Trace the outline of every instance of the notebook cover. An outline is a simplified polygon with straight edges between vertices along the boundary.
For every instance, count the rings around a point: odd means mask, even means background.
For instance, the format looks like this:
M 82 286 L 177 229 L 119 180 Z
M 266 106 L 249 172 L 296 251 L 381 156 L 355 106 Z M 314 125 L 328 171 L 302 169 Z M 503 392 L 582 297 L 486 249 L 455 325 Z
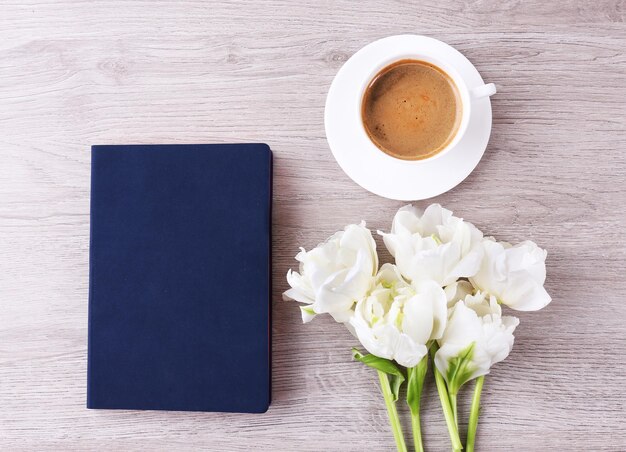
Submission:
M 92 146 L 88 372 L 87 408 L 247 412 L 265 412 L 270 404 L 270 377 L 271 185 L 272 155 L 266 144 L 218 144 L 214 145 L 164 145 Z

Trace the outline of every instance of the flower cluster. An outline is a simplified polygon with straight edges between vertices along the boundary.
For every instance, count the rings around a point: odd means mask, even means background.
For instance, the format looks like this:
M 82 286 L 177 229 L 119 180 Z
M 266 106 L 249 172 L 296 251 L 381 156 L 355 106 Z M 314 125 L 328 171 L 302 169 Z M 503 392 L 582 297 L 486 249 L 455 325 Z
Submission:
M 488 373 L 492 365 L 505 359 L 512 349 L 515 329 L 519 323 L 518 318 L 502 314 L 502 305 L 521 311 L 533 311 L 544 307 L 552 300 L 544 288 L 546 251 L 529 240 L 513 245 L 484 236 L 478 228 L 437 204 L 432 204 L 423 212 L 412 206 L 402 207 L 395 216 L 389 233 L 378 231 L 395 262 L 379 266 L 376 243 L 365 223 L 350 225 L 310 251 L 302 250 L 295 258 L 300 262 L 299 272 L 289 271 L 287 277 L 290 289 L 285 292 L 285 298 L 306 304 L 301 307 L 303 322 L 311 321 L 317 314 L 329 314 L 338 322 L 344 324 L 368 352 L 377 357 L 392 361 L 410 369 L 427 360 L 429 352 L 433 355 L 436 368 L 445 381 L 450 399 L 455 403 L 457 391 L 468 381 Z
M 304 323 L 312 320 L 317 314 L 328 313 L 337 321 L 345 324 L 367 350 L 376 356 L 391 359 L 406 367 L 414 367 L 427 353 L 427 344 L 436 339 L 440 347 L 435 360 L 438 368 L 445 377 L 451 361 L 473 344 L 470 379 L 488 373 L 490 366 L 506 358 L 513 346 L 513 333 L 519 322 L 516 317 L 502 316 L 501 304 L 520 311 L 538 310 L 552 301 L 543 286 L 546 275 L 545 264 L 546 252 L 529 240 L 514 246 L 485 237 L 473 224 L 452 215 L 451 211 L 433 203 L 422 214 L 413 206 L 402 207 L 396 214 L 389 234 L 379 231 L 396 264 L 385 263 L 379 270 L 376 244 L 366 224 L 350 225 L 310 251 L 303 250 L 295 257 L 300 263 L 300 272 L 289 271 L 286 277 L 291 288 L 285 292 L 284 297 L 308 304 L 301 308 Z

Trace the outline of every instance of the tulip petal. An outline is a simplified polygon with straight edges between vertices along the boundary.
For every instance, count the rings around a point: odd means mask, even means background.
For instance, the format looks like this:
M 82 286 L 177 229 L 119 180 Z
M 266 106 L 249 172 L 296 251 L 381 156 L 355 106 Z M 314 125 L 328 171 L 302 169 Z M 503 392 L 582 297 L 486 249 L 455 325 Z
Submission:
M 412 338 L 405 334 L 401 334 L 398 339 L 394 355 L 395 360 L 400 364 L 408 368 L 415 367 L 427 353 L 428 351 L 426 347 L 423 343 L 415 342 Z
M 307 323 L 309 322 L 317 315 L 313 309 L 312 306 L 302 306 L 300 307 L 302 318 L 303 323 Z
M 458 278 L 472 276 L 480 269 L 481 251 L 478 247 L 484 235 L 474 225 L 452 215 L 452 212 L 436 204 L 431 204 L 423 213 L 411 206 L 402 207 L 395 215 L 390 233 L 379 232 L 383 237 L 383 241 L 393 257 L 402 275 L 412 282 L 418 281 L 433 280 L 442 286 L 454 283 Z
M 359 300 L 365 297 L 373 286 L 378 264 L 375 242 L 369 230 L 362 223 L 358 225 L 348 225 L 345 229 L 334 234 L 309 252 L 302 248 L 296 256 L 300 268 L 300 272 L 288 271 L 287 280 L 291 287 L 283 294 L 284 298 L 313 305 L 312 310 L 305 308 L 303 321 L 311 321 L 310 311 L 318 314 L 328 313 L 337 321 L 343 323 L 349 321 L 353 314 L 353 306 Z
M 497 297 L 500 301 L 513 309 L 524 311 L 534 311 L 542 308 L 551 302 L 551 298 L 543 286 L 546 274 L 545 267 L 546 252 L 531 241 L 526 241 L 514 246 L 504 243 L 499 243 L 492 240 L 486 240 L 482 243 L 483 257 L 479 271 L 469 279 L 479 289 Z
M 474 287 L 467 281 L 461 280 L 446 286 L 444 290 L 446 296 L 448 307 L 451 308 L 459 301 L 465 299 L 466 295 L 470 295 L 474 292 Z
M 404 306 L 404 314 L 402 322 L 402 329 L 415 343 L 424 344 L 430 339 L 433 327 L 433 303 L 428 294 L 417 294 L 408 300 Z

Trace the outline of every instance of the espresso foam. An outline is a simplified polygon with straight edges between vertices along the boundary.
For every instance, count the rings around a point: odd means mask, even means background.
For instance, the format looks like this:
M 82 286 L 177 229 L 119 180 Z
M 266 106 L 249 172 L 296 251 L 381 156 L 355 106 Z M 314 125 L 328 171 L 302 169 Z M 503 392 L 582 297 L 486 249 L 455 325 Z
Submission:
M 370 84 L 365 93 L 362 106 L 362 119 L 367 133 L 376 146 L 391 156 L 408 160 L 417 160 L 427 158 L 438 153 L 451 142 L 458 130 L 462 115 L 461 102 L 458 91 L 452 79 L 439 68 L 427 62 L 416 60 L 401 60 L 381 70 Z

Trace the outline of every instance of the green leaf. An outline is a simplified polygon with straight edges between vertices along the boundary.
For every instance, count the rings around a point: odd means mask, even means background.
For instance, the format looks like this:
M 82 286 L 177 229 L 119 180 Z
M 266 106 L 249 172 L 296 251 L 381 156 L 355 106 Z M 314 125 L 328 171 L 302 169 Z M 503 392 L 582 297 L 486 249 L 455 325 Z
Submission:
M 472 378 L 475 367 L 473 364 L 472 359 L 475 346 L 475 342 L 472 342 L 467 348 L 463 350 L 454 358 L 450 359 L 446 375 L 446 379 L 448 383 L 448 390 L 450 394 L 456 395 L 461 387 Z
M 415 415 L 419 414 L 420 407 L 420 401 L 424 382 L 428 367 L 428 355 L 425 355 L 419 363 L 415 367 L 407 369 L 408 378 L 407 385 L 407 403 L 411 411 Z
M 355 360 L 359 361 L 368 366 L 381 371 L 387 374 L 391 377 L 391 386 L 394 397 L 394 401 L 398 400 L 400 388 L 406 379 L 406 377 L 397 364 L 390 360 L 370 354 L 364 355 L 353 347 L 352 351 L 352 355 Z

